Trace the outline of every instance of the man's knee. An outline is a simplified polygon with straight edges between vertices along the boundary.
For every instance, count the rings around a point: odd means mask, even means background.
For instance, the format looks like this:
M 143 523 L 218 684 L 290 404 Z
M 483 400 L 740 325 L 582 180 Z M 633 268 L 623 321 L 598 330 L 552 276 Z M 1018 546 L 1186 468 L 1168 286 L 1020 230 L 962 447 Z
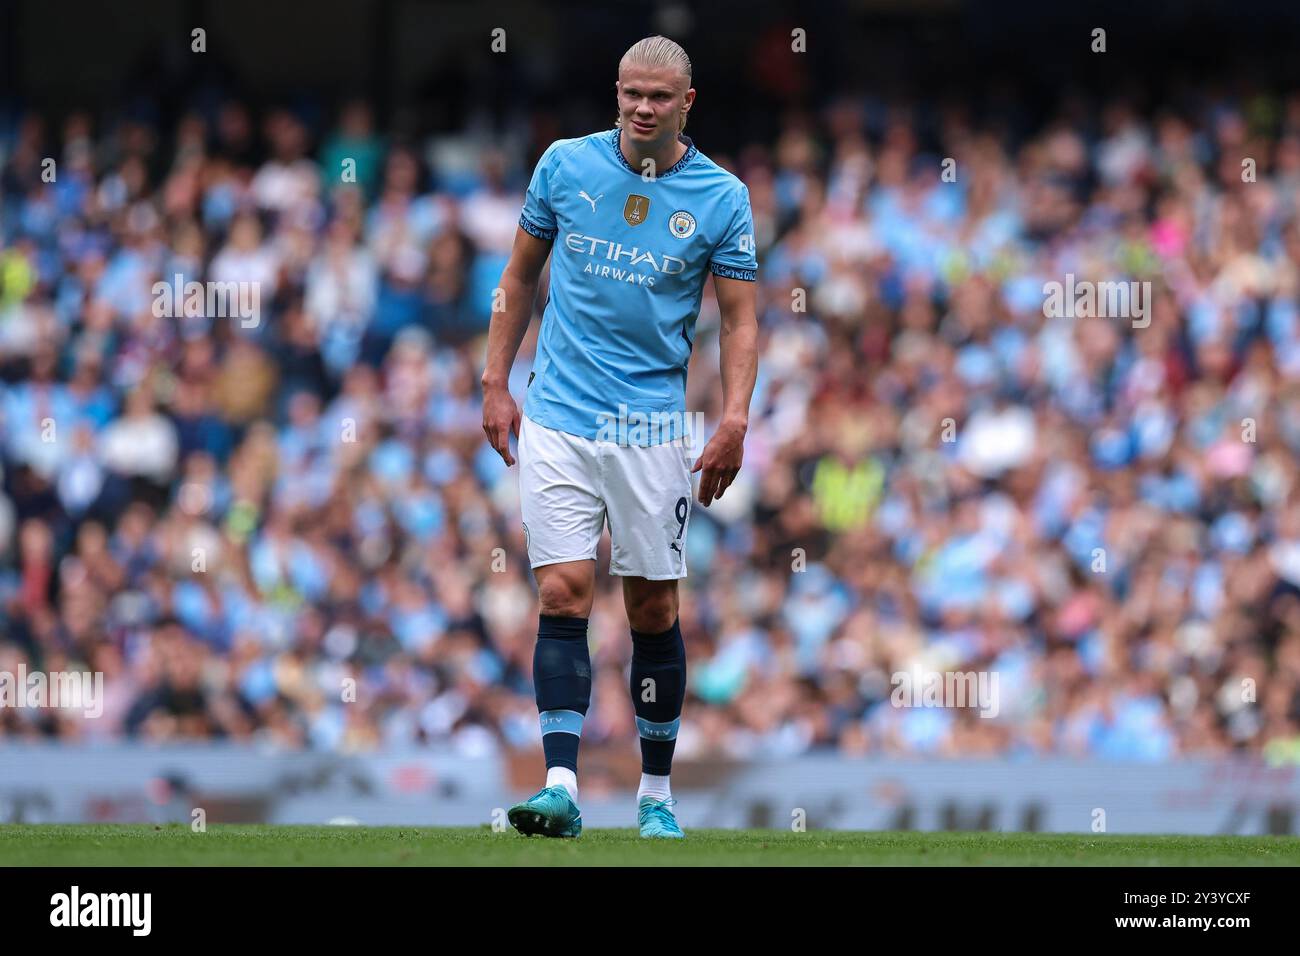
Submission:
M 647 582 L 629 586 L 625 591 L 625 601 L 630 626 L 634 630 L 646 633 L 661 633 L 671 628 L 678 615 L 678 595 L 675 581 Z
M 570 617 L 589 617 L 593 598 L 593 582 L 590 574 L 584 569 L 570 567 L 560 568 L 553 565 L 551 570 L 541 568 L 537 569 L 540 614 Z

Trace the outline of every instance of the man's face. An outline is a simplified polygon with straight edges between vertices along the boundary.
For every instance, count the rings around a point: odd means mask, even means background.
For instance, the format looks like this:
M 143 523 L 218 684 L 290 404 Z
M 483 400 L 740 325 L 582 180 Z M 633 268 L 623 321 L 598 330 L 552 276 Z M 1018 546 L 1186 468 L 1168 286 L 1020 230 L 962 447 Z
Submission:
M 669 67 L 651 68 L 633 66 L 622 69 L 617 85 L 618 107 L 624 133 L 640 145 L 650 148 L 672 142 L 679 132 L 684 109 L 689 109 L 695 97 L 695 89 L 688 88 L 687 77 Z

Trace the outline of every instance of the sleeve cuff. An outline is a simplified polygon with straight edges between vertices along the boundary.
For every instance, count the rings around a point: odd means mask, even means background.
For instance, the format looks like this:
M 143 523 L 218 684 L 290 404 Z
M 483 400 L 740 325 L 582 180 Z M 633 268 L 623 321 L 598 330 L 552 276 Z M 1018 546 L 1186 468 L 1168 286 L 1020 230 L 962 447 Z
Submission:
M 710 262 L 710 269 L 713 274 L 727 278 L 754 282 L 757 278 L 757 270 L 736 268 L 715 262 Z
M 538 225 L 526 217 L 525 215 L 521 214 L 519 222 L 519 226 L 527 232 L 537 238 L 543 240 L 553 240 L 558 232 L 558 228 L 546 229 Z

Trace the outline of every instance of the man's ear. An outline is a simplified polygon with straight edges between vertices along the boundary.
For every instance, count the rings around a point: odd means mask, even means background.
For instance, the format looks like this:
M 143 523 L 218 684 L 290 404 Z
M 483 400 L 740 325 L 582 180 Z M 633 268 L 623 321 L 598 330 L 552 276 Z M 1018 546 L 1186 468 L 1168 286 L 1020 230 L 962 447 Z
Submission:
M 695 92 L 694 88 L 689 88 L 684 95 L 684 106 L 682 112 L 682 118 L 683 126 L 687 118 L 695 97 Z

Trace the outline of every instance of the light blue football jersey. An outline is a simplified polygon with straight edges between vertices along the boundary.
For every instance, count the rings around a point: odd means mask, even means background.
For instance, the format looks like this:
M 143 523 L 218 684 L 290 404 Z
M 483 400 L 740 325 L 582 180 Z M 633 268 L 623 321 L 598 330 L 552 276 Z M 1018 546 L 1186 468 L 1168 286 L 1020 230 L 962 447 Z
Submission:
M 549 293 L 543 316 L 537 353 L 524 404 L 524 414 L 547 427 L 591 439 L 620 440 L 626 444 L 651 445 L 683 437 L 674 423 L 684 418 L 686 377 L 707 273 L 755 282 L 758 268 L 748 188 L 736 177 L 710 160 L 684 135 L 679 137 L 688 149 L 678 162 L 649 180 L 629 164 L 619 146 L 621 130 L 617 128 L 554 143 L 543 154 L 532 177 L 519 225 L 537 238 L 553 240 Z M 622 416 L 634 424 L 615 439 L 608 425 Z M 653 428 L 634 427 L 654 415 Z

